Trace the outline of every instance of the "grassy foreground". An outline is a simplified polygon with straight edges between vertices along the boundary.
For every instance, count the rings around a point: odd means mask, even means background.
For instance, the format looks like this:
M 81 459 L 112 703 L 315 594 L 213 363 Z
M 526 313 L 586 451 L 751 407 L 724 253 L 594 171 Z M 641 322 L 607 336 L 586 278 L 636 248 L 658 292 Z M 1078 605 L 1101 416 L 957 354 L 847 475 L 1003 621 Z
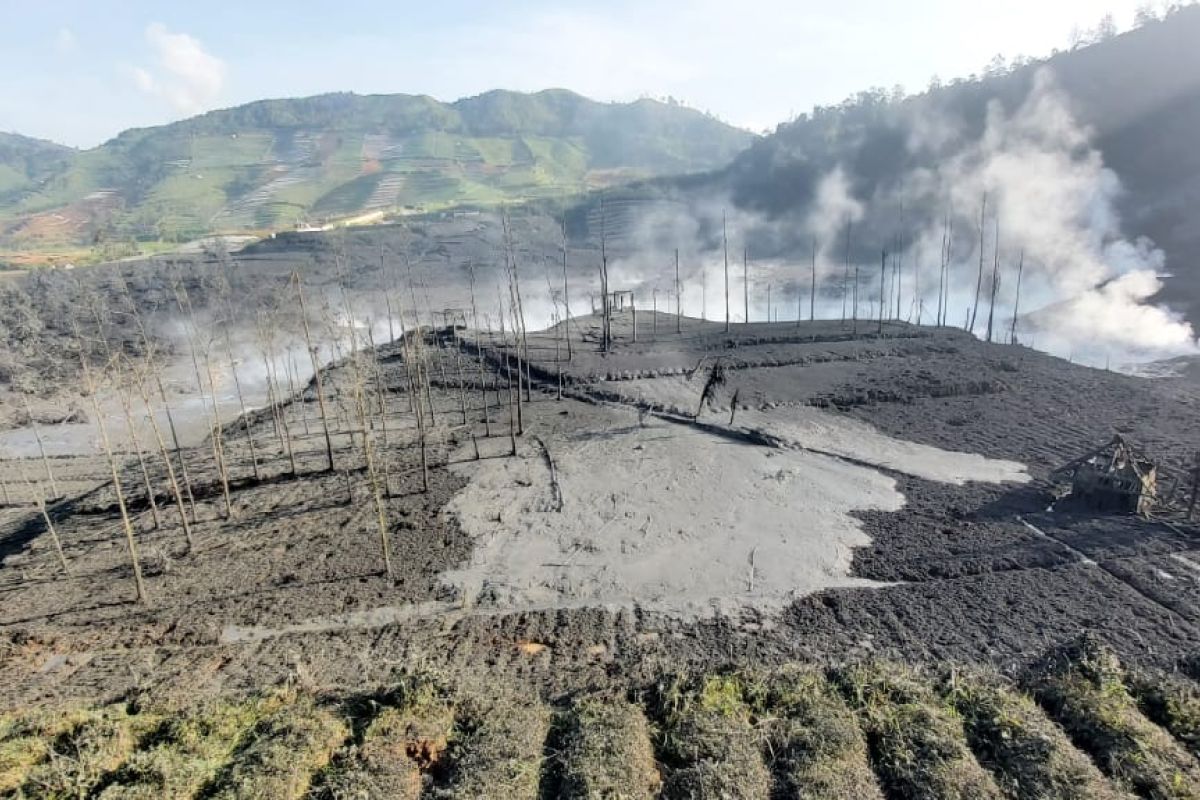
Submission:
M 829 670 L 804 666 L 698 675 L 670 674 L 644 690 L 578 694 L 549 701 L 508 688 L 457 689 L 425 676 L 406 676 L 381 691 L 355 696 L 312 693 L 285 686 L 254 697 L 199 700 L 185 707 L 157 708 L 134 701 L 89 708 L 16 710 L 0 715 L 0 798 L 482 798 L 855 798 L 1200 798 L 1200 687 L 1185 678 L 1127 670 L 1101 645 L 1086 639 L 1051 654 L 1018 681 L 979 669 L 924 670 L 878 661 Z

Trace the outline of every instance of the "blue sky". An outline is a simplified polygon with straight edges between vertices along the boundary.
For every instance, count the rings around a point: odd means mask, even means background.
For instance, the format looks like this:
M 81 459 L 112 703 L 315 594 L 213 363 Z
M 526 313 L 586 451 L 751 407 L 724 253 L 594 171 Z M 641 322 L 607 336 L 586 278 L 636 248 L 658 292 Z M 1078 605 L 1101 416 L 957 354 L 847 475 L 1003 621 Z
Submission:
M 496 88 L 523 90 L 564 87 L 604 101 L 669 95 L 751 130 L 764 130 L 818 103 L 832 103 L 871 85 L 922 89 L 935 74 L 945 79 L 978 71 L 995 55 L 1042 55 L 1067 46 L 1073 26 L 1093 27 L 1103 14 L 1112 13 L 1121 29 L 1130 25 L 1138 0 L 1011 0 L 986 8 L 959 0 L 842 0 L 836 3 L 801 0 L 690 0 L 511 1 L 507 2 L 340 0 L 336 3 L 197 0 L 192 2 L 0 0 L 0 128 L 88 148 L 127 128 L 164 123 L 202 111 L 268 97 L 300 96 L 332 91 L 422 93 L 447 101 Z

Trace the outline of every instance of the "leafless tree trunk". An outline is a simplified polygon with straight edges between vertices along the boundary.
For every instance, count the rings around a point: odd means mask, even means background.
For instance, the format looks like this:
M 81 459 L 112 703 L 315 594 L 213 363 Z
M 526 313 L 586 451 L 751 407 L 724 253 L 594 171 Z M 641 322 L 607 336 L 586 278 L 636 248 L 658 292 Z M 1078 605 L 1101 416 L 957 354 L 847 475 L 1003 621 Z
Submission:
M 571 316 L 569 302 L 568 269 L 567 264 L 569 244 L 566 231 L 565 215 L 562 221 L 562 255 L 563 277 L 564 320 L 565 326 L 564 334 L 566 339 L 567 359 L 570 363 L 573 359 L 573 354 L 570 330 Z
M 853 336 L 857 336 L 858 326 L 857 328 L 859 303 L 858 298 L 858 290 L 860 281 L 859 268 L 858 264 L 854 264 L 854 271 L 853 300 Z
M 612 343 L 611 318 L 612 313 L 610 293 L 608 278 L 606 213 L 605 202 L 602 195 L 600 202 L 601 216 L 601 263 L 600 267 L 601 289 L 602 333 L 602 352 L 608 353 Z
M 730 311 L 728 249 L 726 222 L 726 216 L 723 210 L 722 223 L 723 253 L 724 261 L 724 288 L 725 310 L 725 327 L 724 329 L 727 334 L 730 330 Z
M 990 298 L 986 334 L 986 340 L 992 343 L 993 326 L 996 296 L 999 284 L 999 276 L 1000 254 L 999 245 L 1000 241 L 999 234 L 999 215 L 997 215 L 995 226 L 994 262 L 990 292 Z
M 847 220 L 844 274 L 842 288 L 842 312 L 841 319 L 843 327 L 846 321 L 847 286 L 850 276 L 850 257 L 851 241 L 852 221 L 848 216 Z M 855 307 L 854 312 L 856 318 L 857 312 L 857 277 L 856 275 L 854 288 L 855 296 Z
M 291 278 L 296 287 L 302 322 L 306 343 L 314 373 L 314 386 L 317 397 L 326 446 L 327 464 L 327 471 L 334 472 L 333 450 L 328 418 L 324 395 L 321 371 L 318 355 L 318 350 L 313 341 L 305 303 L 301 279 L 298 271 L 293 271 Z
M 142 376 L 134 375 L 134 381 L 139 391 L 154 436 L 167 471 L 168 481 L 176 503 L 189 552 L 194 546 L 191 527 L 188 518 L 182 493 L 167 446 L 155 416 L 145 384 Z
M 1024 253 L 1022 248 L 1020 255 L 1018 273 L 1015 292 L 1016 290 L 1010 335 L 1010 345 L 1016 344 L 1015 333 L 1019 311 L 1019 305 L 1021 284 L 1023 269 Z
M 197 519 L 197 509 L 185 456 L 180 444 L 174 418 L 162 380 L 160 370 L 154 369 L 154 375 L 159 395 L 163 405 L 172 439 L 173 450 L 179 461 L 181 475 L 191 514 L 191 519 L 194 523 Z
M 681 333 L 681 304 L 682 300 L 681 295 L 681 287 L 679 261 L 679 251 L 677 247 L 674 252 L 675 274 L 675 283 L 677 304 L 676 317 L 676 334 Z
M 237 369 L 237 364 L 233 354 L 229 333 L 229 325 L 233 323 L 231 318 L 228 324 L 224 326 L 224 339 L 227 359 L 230 365 L 230 369 L 239 403 L 242 421 L 252 465 L 252 472 L 256 482 L 261 480 L 257 450 L 252 432 L 252 428 Z
M 24 391 L 21 391 L 25 412 L 33 431 L 40 456 L 52 494 L 52 500 L 62 496 L 57 487 L 49 459 L 47 455 L 37 422 L 30 407 L 27 396 Z
M 885 300 L 885 277 L 887 265 L 887 251 L 883 249 L 882 253 L 881 272 L 880 295 L 879 328 L 879 335 L 883 336 L 885 309 L 886 305 Z
M 110 468 L 110 477 L 116 495 L 134 575 L 137 601 L 144 603 L 148 602 L 131 520 L 128 513 L 116 459 L 108 434 L 107 428 L 97 395 L 97 386 L 92 374 L 82 336 L 76 326 L 75 337 L 79 349 L 83 378 L 91 401 L 102 443 Z
M 744 324 L 750 324 L 749 306 L 748 256 L 748 249 L 744 247 L 743 254 L 743 278 L 744 300 Z M 768 311 L 768 322 L 769 320 L 769 309 Z
M 944 301 L 945 283 L 947 270 L 948 234 L 948 228 L 949 216 L 947 215 L 944 222 L 939 265 L 938 303 L 937 307 L 936 324 L 941 327 L 944 323 L 943 315 L 944 309 Z
M 204 361 L 212 398 L 212 435 L 216 458 L 216 464 L 222 489 L 227 518 L 234 518 L 235 512 L 232 503 L 229 482 L 229 471 L 225 454 L 225 447 L 222 422 L 216 396 L 215 376 L 212 367 L 209 348 L 205 346 Z
M 815 236 L 812 243 L 811 277 L 810 294 L 810 322 L 815 321 L 815 309 L 816 279 L 816 262 L 817 244 Z M 798 310 L 798 323 L 800 318 L 800 314 Z
M 25 472 L 24 467 L 19 467 L 21 477 L 29 490 L 50 535 L 63 571 L 69 578 L 72 574 L 68 565 L 59 535 L 47 508 L 45 495 L 42 487 L 34 484 Z
M 980 221 L 979 264 L 976 290 L 968 327 L 971 332 L 974 332 L 977 312 L 980 296 L 984 263 L 984 248 L 985 226 L 987 199 L 987 193 L 985 192 L 982 197 Z
M 393 575 L 386 511 L 383 503 L 377 476 L 371 434 L 369 427 L 364 378 L 362 371 L 352 308 L 343 284 L 340 288 L 350 329 L 352 370 L 354 381 L 355 405 L 362 437 L 364 458 L 371 490 L 373 504 L 376 514 L 386 575 L 390 579 Z

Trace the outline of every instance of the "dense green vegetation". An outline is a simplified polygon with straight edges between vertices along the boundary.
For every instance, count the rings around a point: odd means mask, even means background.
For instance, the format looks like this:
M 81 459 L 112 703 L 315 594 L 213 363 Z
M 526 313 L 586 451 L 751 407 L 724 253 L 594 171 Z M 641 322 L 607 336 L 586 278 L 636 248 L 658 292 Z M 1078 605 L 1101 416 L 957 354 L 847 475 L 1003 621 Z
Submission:
M 101 240 L 187 240 L 210 232 L 285 227 L 377 211 L 389 212 L 560 196 L 623 179 L 701 171 L 723 166 L 751 141 L 751 135 L 694 110 L 649 100 L 625 104 L 598 103 L 561 89 L 529 94 L 497 91 L 447 104 L 425 96 L 332 94 L 299 99 L 265 100 L 155 128 L 129 130 L 97 148 L 80 152 L 18 137 L 0 138 L 0 247 L 32 249 L 94 244 Z

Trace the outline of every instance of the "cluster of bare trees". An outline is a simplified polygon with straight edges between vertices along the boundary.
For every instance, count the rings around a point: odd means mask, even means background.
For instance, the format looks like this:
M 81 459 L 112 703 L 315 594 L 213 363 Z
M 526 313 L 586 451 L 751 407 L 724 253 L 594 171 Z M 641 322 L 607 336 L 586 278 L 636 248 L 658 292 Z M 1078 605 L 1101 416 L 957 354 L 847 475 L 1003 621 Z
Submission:
M 234 297 L 228 258 L 170 281 L 169 306 L 152 310 L 172 318 L 182 352 L 168 354 L 149 331 L 144 312 L 119 273 L 107 292 L 81 286 L 85 299 L 69 322 L 79 371 L 106 465 L 105 479 L 119 516 L 138 601 L 148 601 L 138 542 L 147 531 L 177 527 L 183 553 L 194 550 L 196 524 L 234 519 L 248 510 L 237 502 L 237 489 L 280 475 L 294 476 L 302 472 L 344 474 L 348 501 L 353 502 L 355 486 L 365 486 L 378 528 L 383 572 L 394 574 L 386 499 L 393 496 L 397 452 L 404 446 L 419 450 L 420 490 L 429 491 L 432 442 L 437 426 L 472 425 L 472 415 L 482 411 L 485 436 L 492 436 L 504 403 L 508 403 L 510 452 L 525 429 L 524 406 L 531 400 L 532 376 L 517 253 L 506 218 L 504 264 L 507 299 L 497 286 L 500 313 L 499 345 L 489 317 L 487 341 L 480 332 L 473 266 L 471 270 L 471 314 L 476 333 L 473 348 L 461 338 L 467 312 L 443 312 L 441 329 L 406 254 L 407 286 L 402 288 L 399 262 L 391 265 L 385 300 L 390 351 L 403 368 L 402 378 L 389 380 L 369 315 L 362 313 L 346 288 L 340 260 L 338 287 L 312 298 L 299 271 L 254 298 Z M 61 493 L 34 414 L 27 409 L 45 475 L 41 480 L 27 474 L 27 459 L 13 461 L 40 511 L 64 571 L 71 568 L 54 520 L 53 502 Z M 187 415 L 192 428 L 200 416 L 203 444 L 188 447 L 165 373 L 168 366 L 188 365 L 200 411 Z M 265 402 L 257 412 L 246 390 L 248 373 Z M 457 415 L 434 400 L 449 393 L 456 395 Z M 138 331 L 134 346 L 115 330 L 131 325 Z M 306 350 L 311 377 L 306 379 L 295 351 Z M 562 299 L 569 314 L 565 240 Z M 8 483 L 0 483 L 4 503 L 18 502 Z M 206 289 L 204 310 L 193 303 L 196 286 Z M 468 384 L 477 382 L 480 403 L 468 402 Z M 562 325 L 567 354 L 573 346 Z M 224 419 L 235 403 L 236 419 Z M 488 359 L 499 352 L 499 368 Z

